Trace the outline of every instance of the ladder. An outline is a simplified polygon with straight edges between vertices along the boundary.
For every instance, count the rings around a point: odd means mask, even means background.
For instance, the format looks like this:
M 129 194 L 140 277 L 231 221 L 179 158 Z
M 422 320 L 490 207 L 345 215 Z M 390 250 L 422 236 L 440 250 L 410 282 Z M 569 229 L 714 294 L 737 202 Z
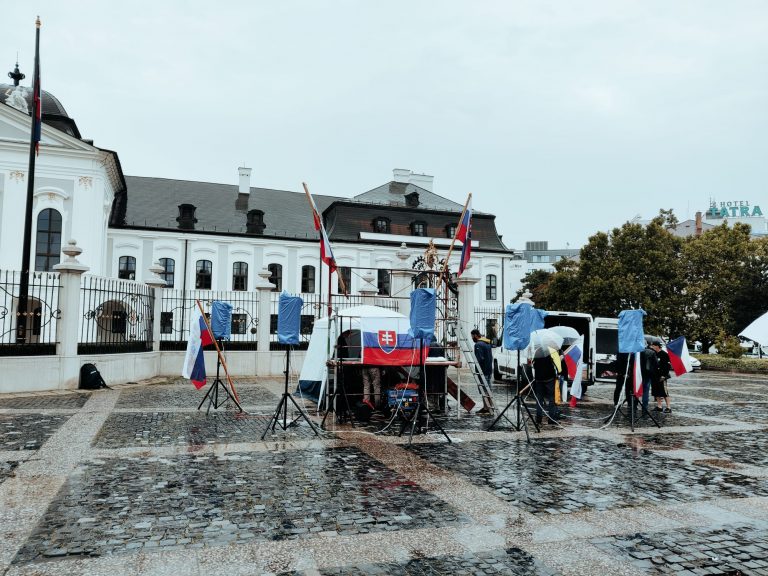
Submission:
M 476 384 L 483 400 L 483 404 L 488 407 L 495 412 L 495 406 L 490 386 L 480 368 L 475 355 L 473 343 L 467 336 L 461 323 L 457 323 L 459 334 L 458 343 L 464 359 L 470 369 Z

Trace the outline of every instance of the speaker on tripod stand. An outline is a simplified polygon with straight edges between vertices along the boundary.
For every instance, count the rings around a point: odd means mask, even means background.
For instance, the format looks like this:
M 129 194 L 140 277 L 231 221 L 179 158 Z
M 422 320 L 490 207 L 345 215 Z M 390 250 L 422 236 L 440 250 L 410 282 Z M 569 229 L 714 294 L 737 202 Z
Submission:
M 303 305 L 302 297 L 288 295 L 285 291 L 280 294 L 278 313 L 278 340 L 280 344 L 287 345 L 286 352 L 284 391 L 274 413 L 262 435 L 263 440 L 270 428 L 273 432 L 278 424 L 284 431 L 298 422 L 302 417 L 309 425 L 315 434 L 319 435 L 317 430 L 304 411 L 288 391 L 290 370 L 290 355 L 292 346 L 298 345 L 300 340 L 301 309 Z M 288 402 L 292 403 L 299 416 L 288 423 Z

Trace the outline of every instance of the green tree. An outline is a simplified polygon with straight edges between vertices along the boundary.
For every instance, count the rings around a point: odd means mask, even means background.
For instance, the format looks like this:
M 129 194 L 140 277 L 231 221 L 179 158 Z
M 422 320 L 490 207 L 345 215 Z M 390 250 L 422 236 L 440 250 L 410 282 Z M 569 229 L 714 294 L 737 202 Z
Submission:
M 522 295 L 527 289 L 532 295 L 532 299 L 538 307 L 540 300 L 546 300 L 545 296 L 548 289 L 548 284 L 554 274 L 550 271 L 542 269 L 534 269 L 525 274 L 522 280 L 522 286 L 517 292 L 512 301 L 518 301 Z
M 721 331 L 726 335 L 736 335 L 743 322 L 743 313 L 737 313 L 738 308 L 749 304 L 740 300 L 745 294 L 753 292 L 754 288 L 749 286 L 754 274 L 764 270 L 765 256 L 760 256 L 766 247 L 761 243 L 753 245 L 750 240 L 750 226 L 736 222 L 732 228 L 725 223 L 707 231 L 700 236 L 689 238 L 683 248 L 683 270 L 686 289 L 689 300 L 688 337 L 701 342 L 703 350 L 707 352 Z

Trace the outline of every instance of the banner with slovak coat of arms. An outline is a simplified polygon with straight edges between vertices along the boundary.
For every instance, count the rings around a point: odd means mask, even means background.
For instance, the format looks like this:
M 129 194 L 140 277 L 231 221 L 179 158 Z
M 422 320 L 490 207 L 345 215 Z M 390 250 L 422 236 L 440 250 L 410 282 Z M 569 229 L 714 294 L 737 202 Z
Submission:
M 407 334 L 411 323 L 407 318 L 375 318 L 361 318 L 362 350 L 362 363 L 368 365 L 420 365 L 419 342 Z M 424 358 L 426 359 L 427 349 L 425 345 L 424 352 Z

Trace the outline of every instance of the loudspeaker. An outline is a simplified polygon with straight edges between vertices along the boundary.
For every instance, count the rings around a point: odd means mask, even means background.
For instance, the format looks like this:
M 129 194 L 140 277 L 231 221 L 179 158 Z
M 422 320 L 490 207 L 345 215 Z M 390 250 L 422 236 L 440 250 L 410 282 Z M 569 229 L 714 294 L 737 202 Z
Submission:
M 506 306 L 503 328 L 503 347 L 508 350 L 523 350 L 529 345 L 531 332 L 540 329 L 544 327 L 544 318 L 548 312 L 534 308 L 530 303 L 515 303 Z
M 211 328 L 214 338 L 218 340 L 229 340 L 231 335 L 232 306 L 229 303 L 216 300 L 212 302 L 211 313 Z
M 434 288 L 420 288 L 411 292 L 410 298 L 411 302 L 409 335 L 415 339 L 423 339 L 425 345 L 435 340 L 434 330 L 435 326 L 436 306 L 436 296 Z
M 282 292 L 279 299 L 278 320 L 278 340 L 280 344 L 298 345 L 300 340 L 301 309 L 303 305 L 303 299 L 297 296 L 291 296 L 286 292 Z

